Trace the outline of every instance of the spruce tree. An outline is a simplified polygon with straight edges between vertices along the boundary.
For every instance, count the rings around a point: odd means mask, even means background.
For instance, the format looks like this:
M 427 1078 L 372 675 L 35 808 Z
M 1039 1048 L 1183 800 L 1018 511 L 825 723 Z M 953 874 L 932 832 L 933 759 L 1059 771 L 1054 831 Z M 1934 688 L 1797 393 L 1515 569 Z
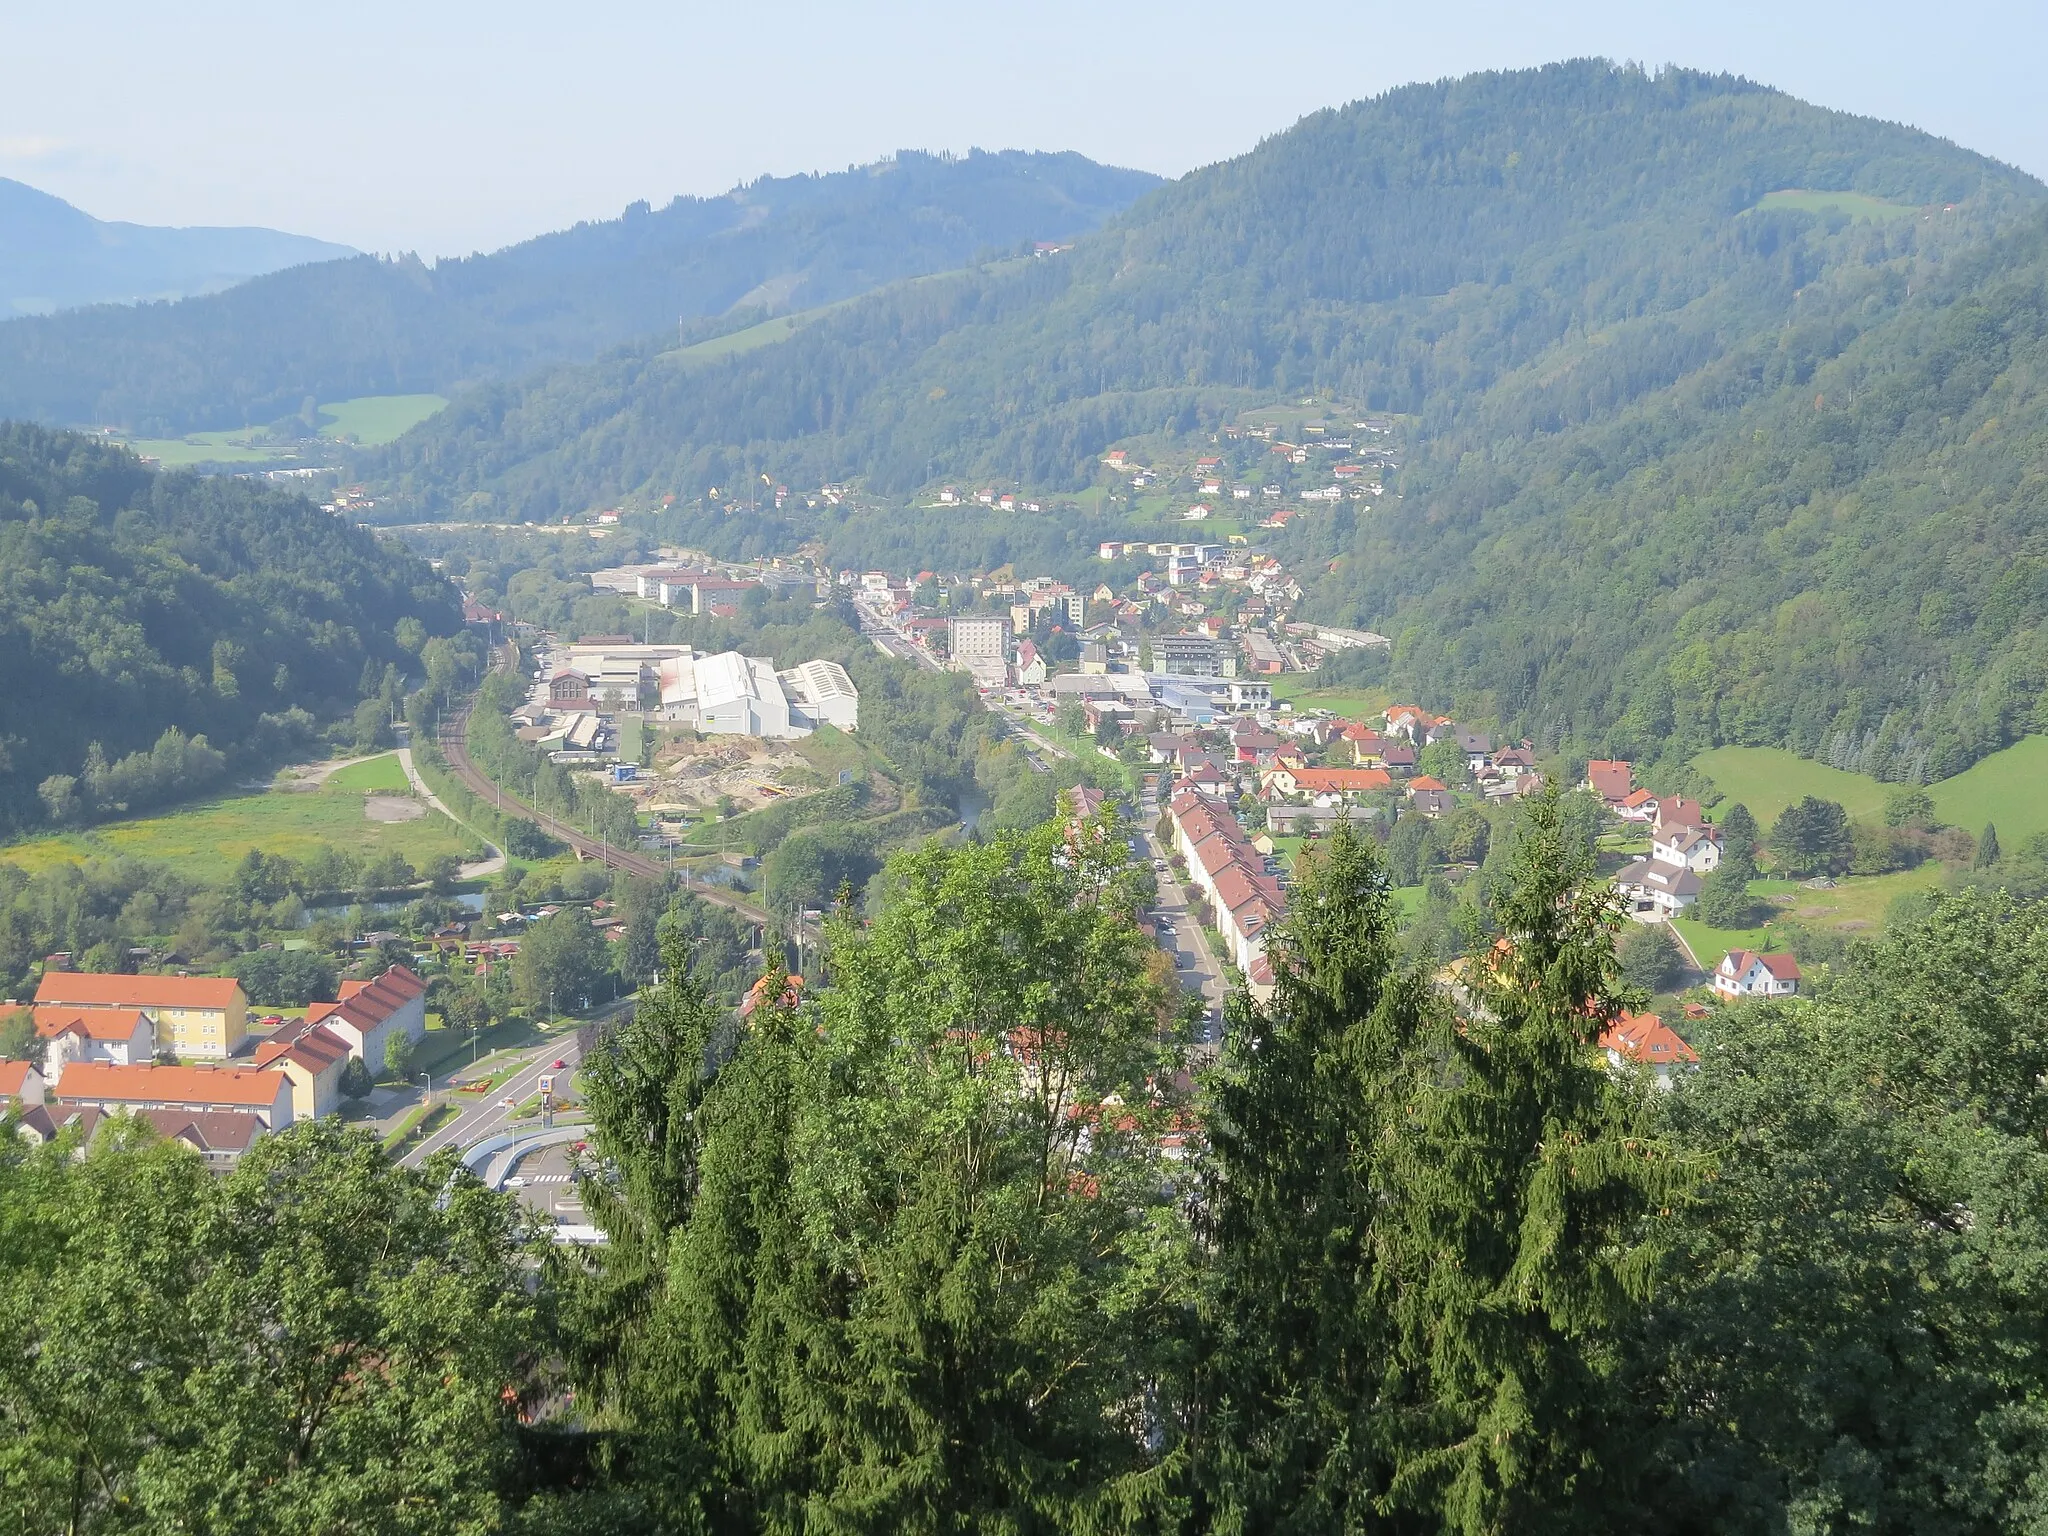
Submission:
M 1634 1461 L 1624 1443 L 1629 1416 L 1615 1384 L 1620 1344 L 1648 1295 L 1656 1257 L 1636 1236 L 1639 1219 L 1677 1187 L 1676 1170 L 1645 1133 L 1646 1091 L 1610 1077 L 1593 1044 L 1617 1012 L 1614 936 L 1624 918 L 1611 892 L 1593 884 L 1591 864 L 1565 847 L 1555 791 L 1529 808 L 1506 890 L 1495 906 L 1503 937 L 1466 973 L 1464 1006 L 1434 1009 L 1401 1066 L 1401 1109 L 1380 1159 L 1383 1197 L 1366 1284 L 1391 1321 L 1394 1343 L 1374 1423 L 1395 1469 L 1382 1504 L 1456 1533 L 1581 1529 L 1625 1496 Z
M 1997 863 L 2001 855 L 1995 824 L 1987 822 L 1977 844 L 1973 860 L 1973 867 L 1980 869 L 1988 868 Z
M 1224 1056 L 1209 1103 L 1212 1264 L 1205 1289 L 1200 1490 L 1219 1524 L 1232 1529 L 1345 1529 L 1369 1522 L 1389 1486 L 1392 1467 L 1371 1426 L 1392 1348 L 1388 1317 L 1370 1295 L 1375 1217 L 1382 1202 L 1373 1160 L 1401 1106 L 1394 1099 L 1398 1063 L 1415 1035 L 1425 1004 L 1421 981 L 1401 972 L 1389 871 L 1377 844 L 1343 823 L 1300 867 L 1284 932 L 1268 946 L 1278 977 L 1272 1004 L 1260 1009 L 1241 992 L 1232 998 Z

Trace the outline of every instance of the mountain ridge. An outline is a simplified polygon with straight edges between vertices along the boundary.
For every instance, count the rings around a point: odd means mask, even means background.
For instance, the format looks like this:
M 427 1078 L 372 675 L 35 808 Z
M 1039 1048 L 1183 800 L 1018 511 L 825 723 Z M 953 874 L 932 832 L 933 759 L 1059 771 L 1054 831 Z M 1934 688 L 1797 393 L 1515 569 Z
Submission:
M 0 414 L 49 422 L 113 421 L 145 436 L 268 422 L 299 411 L 303 400 L 449 390 L 566 359 L 587 360 L 660 329 L 727 312 L 769 284 L 780 288 L 778 309 L 831 302 L 898 279 L 959 266 L 987 249 L 1072 236 L 1094 226 L 1159 180 L 1147 173 L 1097 165 L 1078 155 L 1006 151 L 954 157 L 904 151 L 884 163 L 816 176 L 763 177 L 714 198 L 677 198 L 660 210 L 636 202 L 615 220 L 587 221 L 487 254 L 424 263 L 417 256 L 369 257 L 268 276 L 204 299 L 124 310 L 102 308 L 0 324 Z
M 0 318 L 45 314 L 95 304 L 129 304 L 203 295 L 278 269 L 357 255 L 349 246 L 260 227 L 158 226 L 99 220 L 54 195 L 12 179 L 0 178 Z

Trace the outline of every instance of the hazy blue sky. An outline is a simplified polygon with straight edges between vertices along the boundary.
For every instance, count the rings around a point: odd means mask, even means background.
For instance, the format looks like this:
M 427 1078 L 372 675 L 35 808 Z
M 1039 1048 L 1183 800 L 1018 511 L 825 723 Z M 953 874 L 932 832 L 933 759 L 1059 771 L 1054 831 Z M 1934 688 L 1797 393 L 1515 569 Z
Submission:
M 1831 107 L 1907 122 L 2048 176 L 2048 2 L 1957 3 L 1555 0 L 1549 5 L 1483 0 L 1294 0 L 1285 6 L 1188 0 L 820 3 L 676 0 L 352 0 L 342 5 L 105 0 L 89 5 L 16 2 L 0 18 L 0 172 L 56 192 L 98 216 L 154 223 L 263 223 L 373 249 L 459 254 L 680 193 L 715 193 L 761 173 L 840 168 L 903 148 L 1074 148 L 1097 158 L 1172 174 L 1241 152 L 1306 113 L 1408 81 L 1587 54 L 1740 72 Z

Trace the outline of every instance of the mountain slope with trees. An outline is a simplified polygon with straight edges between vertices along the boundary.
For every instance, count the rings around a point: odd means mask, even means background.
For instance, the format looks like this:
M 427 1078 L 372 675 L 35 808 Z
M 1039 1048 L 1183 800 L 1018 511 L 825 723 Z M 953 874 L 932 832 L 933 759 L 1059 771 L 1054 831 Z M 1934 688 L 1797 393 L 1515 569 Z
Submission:
M 302 496 L 241 480 L 149 471 L 127 452 L 91 438 L 0 423 L 0 651 L 11 659 L 9 683 L 0 693 L 0 830 L 81 813 L 91 793 L 138 806 L 218 779 L 233 754 L 274 752 L 304 740 L 319 717 L 339 715 L 382 686 L 388 668 L 406 669 L 428 637 L 460 630 L 458 595 L 425 561 L 323 512 Z
M 270 422 L 300 411 L 303 400 L 439 391 L 561 360 L 587 360 L 620 343 L 733 309 L 763 315 L 831 303 L 902 278 L 959 267 L 986 250 L 1069 238 L 1094 228 L 1158 182 L 1152 174 L 1101 166 L 1073 153 L 975 152 L 963 158 L 904 152 L 890 160 L 829 175 L 763 178 L 717 198 L 679 197 L 659 211 L 637 202 L 615 220 L 586 223 L 493 253 L 437 262 L 367 257 L 276 274 L 202 300 L 129 309 L 106 308 L 0 325 L 0 414 L 61 424 L 118 423 L 144 436 Z
M 797 486 L 857 478 L 872 494 L 903 499 L 938 478 L 982 478 L 1060 492 L 1091 484 L 1100 451 L 1123 436 L 1167 430 L 1203 442 L 1240 407 L 1306 393 L 1407 417 L 1408 466 L 1381 507 L 1301 518 L 1275 548 L 1315 581 L 1311 611 L 1400 636 L 1391 677 L 1424 699 L 1543 739 L 1650 755 L 1723 741 L 1782 743 L 1896 777 L 1938 777 L 2027 728 L 2040 695 L 2033 506 L 2035 314 L 2048 189 L 2020 173 L 1909 129 L 1828 112 L 1739 79 L 1584 62 L 1414 87 L 1310 118 L 1247 155 L 1164 187 L 1058 260 L 993 264 L 895 289 L 819 317 L 779 344 L 708 362 L 656 345 L 467 396 L 429 426 L 365 461 L 409 515 L 490 508 L 541 518 L 643 491 L 691 499 L 764 473 Z M 875 546 L 837 512 L 785 519 L 785 534 Z M 1788 187 L 1843 195 L 1838 202 L 1769 199 Z

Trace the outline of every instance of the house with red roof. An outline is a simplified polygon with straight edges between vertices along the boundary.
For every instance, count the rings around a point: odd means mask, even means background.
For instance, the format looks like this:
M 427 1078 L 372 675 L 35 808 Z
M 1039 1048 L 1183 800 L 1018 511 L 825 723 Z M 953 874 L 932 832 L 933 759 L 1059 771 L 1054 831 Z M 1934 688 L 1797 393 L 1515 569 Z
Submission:
M 1587 765 L 1585 787 L 1611 807 L 1619 807 L 1633 792 L 1632 763 L 1626 760 L 1590 760 Z
M 252 1067 L 125 1066 L 96 1062 L 74 1062 L 67 1069 L 60 1098 L 66 1104 L 114 1113 L 156 1109 L 189 1112 L 233 1112 L 253 1115 L 268 1130 L 281 1129 L 293 1123 L 292 1085 L 284 1074 Z
M 27 1061 L 0 1062 L 0 1102 L 12 1103 L 26 1109 L 42 1105 L 46 1095 L 46 1082 L 35 1064 Z
M 1782 997 L 1796 995 L 1802 976 L 1800 968 L 1792 955 L 1783 953 L 1767 954 L 1740 949 L 1730 951 L 1715 969 L 1712 980 L 1713 991 L 1727 998 Z
M 1611 1070 L 1621 1071 L 1631 1067 L 1648 1068 L 1660 1089 L 1672 1088 L 1674 1074 L 1680 1069 L 1697 1063 L 1697 1054 L 1682 1038 L 1655 1014 L 1622 1014 L 1599 1038 L 1598 1045 L 1606 1054 Z
M 327 1026 L 316 1024 L 281 1039 L 275 1036 L 257 1047 L 254 1057 L 255 1065 L 283 1073 L 292 1083 L 294 1119 L 314 1119 L 339 1111 L 342 1079 L 352 1053 L 349 1043 Z
M 168 1049 L 179 1057 L 224 1059 L 237 1054 L 247 1034 L 247 997 L 235 978 L 109 974 L 54 971 L 44 974 L 35 997 L 36 1005 L 87 1010 L 139 1010 L 149 1015 L 155 1030 L 155 1049 Z
M 403 965 L 394 965 L 370 981 L 352 980 L 341 984 L 338 1000 L 311 1006 L 291 1039 L 316 1026 L 326 1026 L 374 1073 L 384 1069 L 390 1040 L 402 1032 L 416 1044 L 425 1034 L 424 1007 L 425 981 Z
M 49 1085 L 56 1088 L 68 1063 L 85 1060 L 131 1065 L 148 1061 L 154 1056 L 156 1033 L 154 1021 L 146 1011 L 134 1008 L 83 1008 L 71 1006 L 42 1005 L 34 1009 L 35 1034 L 43 1046 L 42 1076 Z

